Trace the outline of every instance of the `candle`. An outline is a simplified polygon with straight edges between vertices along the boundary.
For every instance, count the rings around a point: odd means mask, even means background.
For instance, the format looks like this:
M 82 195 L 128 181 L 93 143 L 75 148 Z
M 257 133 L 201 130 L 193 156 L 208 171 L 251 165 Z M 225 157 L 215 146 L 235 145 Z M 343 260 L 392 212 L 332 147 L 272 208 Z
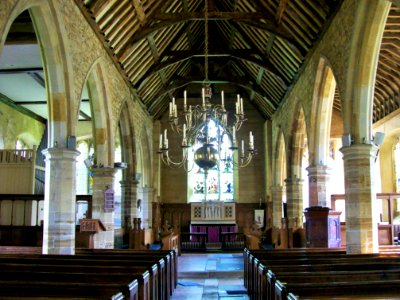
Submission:
M 254 142 L 254 140 L 252 132 L 250 130 L 249 135 L 249 142 L 250 146 L 252 146 Z
M 202 88 L 202 103 L 203 109 L 205 106 L 205 90 L 206 89 Z
M 172 117 L 172 104 L 170 101 L 169 106 L 169 116 Z
M 162 148 L 162 134 L 160 134 L 159 147 L 160 151 Z
M 186 124 L 183 124 L 183 139 L 186 139 Z
M 244 141 L 242 138 L 242 144 L 241 142 L 242 146 L 241 144 L 242 153 L 242 157 L 244 157 L 244 152 L 245 154 L 244 147 Z
M 244 99 L 240 98 L 240 112 L 242 115 L 244 111 L 243 108 L 243 100 Z
M 187 92 L 185 89 L 184 94 L 184 111 L 188 110 L 187 109 Z
M 164 132 L 164 148 L 168 148 L 167 132 L 167 129 L 165 129 Z
M 224 107 L 224 91 L 221 91 L 221 105 L 223 109 Z
M 232 136 L 233 142 L 234 144 L 236 139 L 235 130 L 235 126 L 233 126 L 232 129 Z
M 174 117 L 177 117 L 177 106 L 175 103 L 174 108 Z

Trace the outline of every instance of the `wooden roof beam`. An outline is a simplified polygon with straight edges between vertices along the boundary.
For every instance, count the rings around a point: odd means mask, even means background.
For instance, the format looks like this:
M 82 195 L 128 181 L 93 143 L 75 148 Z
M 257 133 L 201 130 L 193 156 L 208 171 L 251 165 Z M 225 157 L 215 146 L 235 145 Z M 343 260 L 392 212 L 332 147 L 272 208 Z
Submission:
M 227 12 L 213 11 L 215 12 L 210 11 L 208 15 L 209 20 L 230 20 L 235 22 L 244 23 L 249 26 L 261 29 L 269 32 L 284 40 L 288 43 L 300 53 L 302 48 L 295 40 L 288 31 L 282 27 L 284 26 L 273 24 L 265 14 L 259 13 Z M 155 14 L 152 18 L 152 25 L 145 26 L 142 30 L 138 32 L 127 41 L 118 54 L 118 58 L 122 61 L 129 54 L 131 49 L 141 40 L 145 38 L 152 33 L 167 27 L 180 23 L 189 21 L 204 20 L 204 16 L 203 12 L 189 12 L 187 13 L 161 13 Z
M 194 57 L 204 57 L 205 54 L 200 52 L 183 51 L 182 55 L 178 55 L 168 60 L 154 65 L 150 68 L 148 70 L 135 85 L 135 89 L 139 89 L 147 77 L 148 77 L 170 66 L 183 61 L 190 59 Z M 284 79 L 278 75 L 278 70 L 271 64 L 269 62 L 260 60 L 255 58 L 249 54 L 243 54 L 243 51 L 237 51 L 231 50 L 225 52 L 217 53 L 213 53 L 209 54 L 209 57 L 224 57 L 224 56 L 236 58 L 242 60 L 253 63 L 269 72 L 273 73 L 280 80 L 286 85 L 290 84 Z

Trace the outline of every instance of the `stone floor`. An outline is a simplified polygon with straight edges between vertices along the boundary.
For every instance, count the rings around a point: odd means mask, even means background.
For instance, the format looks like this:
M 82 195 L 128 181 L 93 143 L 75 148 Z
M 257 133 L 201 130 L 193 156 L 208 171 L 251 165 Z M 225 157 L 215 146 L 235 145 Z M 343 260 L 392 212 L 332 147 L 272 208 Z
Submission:
M 183 300 L 187 299 L 194 300 L 218 300 L 216 299 L 226 300 L 230 299 L 235 300 L 248 300 L 249 298 L 243 285 L 243 253 L 203 253 L 195 254 L 183 253 L 178 259 L 178 285 L 173 294 L 171 300 Z

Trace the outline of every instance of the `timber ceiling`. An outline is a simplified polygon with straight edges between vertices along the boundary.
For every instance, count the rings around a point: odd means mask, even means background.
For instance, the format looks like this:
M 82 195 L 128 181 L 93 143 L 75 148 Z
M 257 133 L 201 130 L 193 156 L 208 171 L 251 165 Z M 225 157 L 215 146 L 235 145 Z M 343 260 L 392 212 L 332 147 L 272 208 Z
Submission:
M 316 45 L 342 1 L 328 0 L 315 1 L 307 0 L 208 0 L 209 52 L 209 79 L 215 92 L 224 89 L 239 92 L 246 101 L 250 101 L 266 119 L 270 118 L 285 98 L 300 74 L 305 61 Z M 91 25 L 105 44 L 123 74 L 134 88 L 151 115 L 157 119 L 165 112 L 172 97 L 181 98 L 185 88 L 195 91 L 193 87 L 197 85 L 198 95 L 205 76 L 204 65 L 205 33 L 205 0 L 75 0 Z
M 209 48 L 209 77 L 215 94 L 224 88 L 227 101 L 235 99 L 234 94 L 239 93 L 259 111 L 268 120 L 281 104 L 301 73 L 305 63 L 322 36 L 343 0 L 208 0 Z M 150 114 L 157 119 L 168 109 L 168 103 L 172 97 L 181 98 L 184 89 L 188 89 L 189 96 L 198 97 L 204 78 L 204 12 L 205 0 L 74 0 L 77 4 L 125 79 L 129 82 Z M 373 120 L 377 122 L 400 108 L 400 3 L 393 2 L 386 24 L 379 58 L 374 97 Z M 0 60 L 0 101 L 14 101 L 18 107 L 27 109 L 46 119 L 45 88 L 40 61 L 16 65 L 32 55 L 24 55 L 8 63 Z M 36 38 L 29 14 L 25 12 L 18 17 L 10 29 L 6 42 L 10 53 L 17 57 L 15 47 L 37 43 Z M 7 91 L 14 81 L 24 85 L 16 88 L 14 92 L 27 90 L 24 78 L 32 81 L 32 88 L 42 89 L 40 94 L 31 92 L 18 97 Z M 90 121 L 90 108 L 85 94 L 81 112 L 81 119 Z M 339 91 L 335 90 L 334 109 L 341 111 Z M 5 88 L 1 87 L 3 81 Z

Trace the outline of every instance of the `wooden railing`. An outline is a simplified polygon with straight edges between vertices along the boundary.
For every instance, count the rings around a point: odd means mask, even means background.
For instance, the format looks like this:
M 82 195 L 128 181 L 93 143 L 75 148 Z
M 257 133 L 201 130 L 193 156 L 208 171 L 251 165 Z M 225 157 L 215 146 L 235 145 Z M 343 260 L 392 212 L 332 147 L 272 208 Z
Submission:
M 44 195 L 24 194 L 0 194 L 0 226 L 40 226 L 43 220 L 44 199 Z M 87 203 L 88 210 L 86 214 L 86 218 L 91 218 L 92 214 L 92 195 L 76 195 L 76 203 L 83 202 Z
M 376 193 L 376 201 L 387 201 L 387 212 L 386 210 L 387 218 L 387 222 L 378 224 L 379 238 L 379 245 L 393 245 L 398 236 L 400 232 L 400 224 L 393 224 L 394 216 L 394 201 L 400 198 L 400 193 Z M 336 201 L 341 200 L 346 200 L 346 194 L 332 194 L 331 197 L 331 206 L 333 210 L 336 210 Z M 345 230 L 345 222 L 342 226 L 342 230 Z
M 36 149 L 32 149 L 30 150 L 26 149 L 22 150 L 10 149 L 3 149 L 5 150 L 0 150 L 0 164 L 19 163 L 17 164 L 24 163 L 34 163 L 36 151 Z

